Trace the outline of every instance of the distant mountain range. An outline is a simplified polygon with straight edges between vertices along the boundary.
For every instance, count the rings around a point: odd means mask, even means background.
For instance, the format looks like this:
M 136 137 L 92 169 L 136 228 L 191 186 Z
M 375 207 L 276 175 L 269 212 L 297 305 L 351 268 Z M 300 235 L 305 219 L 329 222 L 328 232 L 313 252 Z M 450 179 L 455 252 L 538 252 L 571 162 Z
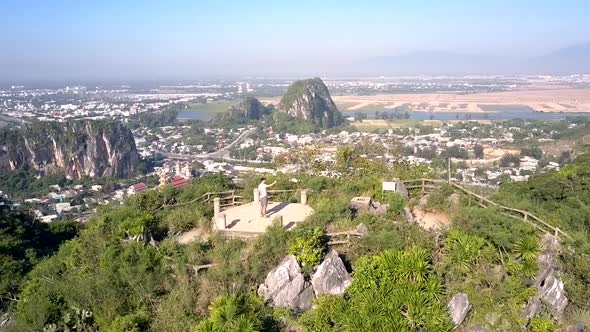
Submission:
M 374 75 L 414 75 L 425 74 L 429 75 L 488 74 L 571 74 L 590 73 L 590 42 L 564 48 L 548 54 L 530 57 L 520 57 L 476 55 L 437 51 L 421 51 L 401 55 L 376 57 L 355 65 L 356 72 Z

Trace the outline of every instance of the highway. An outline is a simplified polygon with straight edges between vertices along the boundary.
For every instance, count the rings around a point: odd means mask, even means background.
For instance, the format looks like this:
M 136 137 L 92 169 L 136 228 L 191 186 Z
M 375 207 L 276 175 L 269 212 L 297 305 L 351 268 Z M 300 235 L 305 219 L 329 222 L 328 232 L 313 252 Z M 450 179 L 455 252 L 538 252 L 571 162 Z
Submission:
M 236 139 L 226 146 L 221 149 L 217 151 L 212 152 L 203 154 L 190 155 L 186 154 L 181 154 L 169 153 L 162 151 L 156 151 L 159 153 L 168 158 L 175 159 L 185 160 L 204 159 L 221 159 L 229 161 L 240 162 L 254 162 L 250 160 L 244 160 L 231 158 L 229 150 L 242 141 L 249 135 L 253 133 L 258 129 L 252 128 L 239 135 Z

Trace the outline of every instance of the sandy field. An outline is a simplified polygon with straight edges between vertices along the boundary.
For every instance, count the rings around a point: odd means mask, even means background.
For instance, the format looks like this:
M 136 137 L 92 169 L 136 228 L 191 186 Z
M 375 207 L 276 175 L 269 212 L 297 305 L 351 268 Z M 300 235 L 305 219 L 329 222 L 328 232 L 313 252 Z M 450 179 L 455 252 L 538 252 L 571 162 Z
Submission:
M 441 126 L 444 122 L 440 120 L 399 120 L 391 121 L 379 119 L 364 119 L 359 121 L 355 121 L 351 123 L 352 126 L 360 130 L 383 129 L 391 129 L 411 127 L 415 127 L 417 124 L 428 125 L 435 127 Z
M 332 96 L 336 104 L 348 106 L 340 111 L 349 111 L 362 110 L 363 108 L 380 106 L 389 108 L 404 105 L 408 105 L 414 111 L 459 112 L 484 112 L 480 105 L 501 105 L 505 106 L 518 105 L 527 106 L 536 111 L 543 112 L 590 112 L 590 89 L 548 89 L 544 90 L 524 90 L 505 92 L 469 94 L 440 93 L 418 94 L 387 94 L 368 96 Z
M 436 211 L 430 212 L 426 212 L 420 209 L 416 208 L 413 211 L 415 218 L 416 223 L 423 228 L 427 230 L 438 230 L 449 226 L 451 223 L 450 217 L 445 213 Z

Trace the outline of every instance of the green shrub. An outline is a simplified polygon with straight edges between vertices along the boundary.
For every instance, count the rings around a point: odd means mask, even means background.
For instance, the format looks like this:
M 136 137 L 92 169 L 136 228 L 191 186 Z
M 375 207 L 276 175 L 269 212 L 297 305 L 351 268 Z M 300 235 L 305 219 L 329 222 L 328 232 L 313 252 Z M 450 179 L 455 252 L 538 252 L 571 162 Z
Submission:
M 549 319 L 547 318 L 542 318 L 538 316 L 533 318 L 532 318 L 528 326 L 531 332 L 557 332 L 558 328 L 556 324 Z
M 314 210 L 314 213 L 305 221 L 318 227 L 324 227 L 335 220 L 342 219 L 351 219 L 352 217 L 349 207 L 351 197 L 346 196 L 341 193 L 331 191 L 324 193 L 318 197 L 313 195 L 310 205 Z
M 453 223 L 453 227 L 461 230 L 466 233 L 477 235 L 487 240 L 497 248 L 502 248 L 506 250 L 513 248 L 514 244 L 524 237 L 534 234 L 534 229 L 523 221 L 512 218 L 504 215 L 494 208 L 484 208 L 475 207 L 473 208 L 463 208 L 456 214 Z
M 221 332 L 230 331 L 241 331 L 245 332 L 264 331 L 280 331 L 280 324 L 274 320 L 271 309 L 265 306 L 263 299 L 251 294 L 240 296 L 220 296 L 213 301 L 209 308 L 209 318 L 199 323 L 194 331 L 199 332 L 208 332 L 217 331 Z
M 472 267 L 476 264 L 478 259 L 485 244 L 485 240 L 479 236 L 467 234 L 456 230 L 452 230 L 447 237 L 444 248 L 446 249 L 447 253 L 445 258 L 449 267 L 453 270 L 463 273 L 467 273 L 471 271 Z
M 149 325 L 149 318 L 145 311 L 141 310 L 124 316 L 120 316 L 115 319 L 111 325 L 107 330 L 111 331 L 132 332 L 139 332 L 147 330 Z
M 301 225 L 294 230 L 294 236 L 289 245 L 288 250 L 288 254 L 293 254 L 302 265 L 304 267 L 310 268 L 319 264 L 327 248 L 324 229 L 311 227 L 305 225 Z
M 566 280 L 564 281 L 565 285 L 566 295 L 575 307 L 582 308 L 590 308 L 590 278 L 588 272 L 590 269 L 590 245 L 587 244 L 581 245 L 577 248 L 570 246 L 565 246 L 560 257 L 560 261 L 567 273 L 564 276 Z
M 381 192 L 379 192 L 379 196 L 375 196 L 375 199 L 381 203 L 388 205 L 388 211 L 391 215 L 396 216 L 400 215 L 404 211 L 405 202 L 404 198 L 398 193 L 394 192 L 386 192 L 381 195 Z
M 426 248 L 430 251 L 434 250 L 435 244 L 435 240 L 433 235 L 416 224 L 409 224 L 405 222 L 399 222 L 395 223 L 385 217 L 365 214 L 355 219 L 355 223 L 365 223 L 369 229 L 369 234 L 359 238 L 352 239 L 350 246 L 343 249 L 347 256 L 352 262 L 356 261 L 359 257 L 367 255 L 376 255 L 385 250 L 402 250 L 414 246 Z
M 427 209 L 431 211 L 434 210 L 439 210 L 444 211 L 448 210 L 449 206 L 448 199 L 450 195 L 454 192 L 453 187 L 449 186 L 451 185 L 444 184 L 433 191 L 430 195 L 428 199 Z
M 436 331 L 449 331 L 453 328 L 445 306 L 442 300 L 443 288 L 441 281 L 433 274 L 430 256 L 426 250 L 416 247 L 401 251 L 386 251 L 381 255 L 361 258 L 356 262 L 352 285 L 348 289 L 349 296 L 347 300 L 328 297 L 318 299 L 316 310 L 305 314 L 300 321 L 306 331 L 409 331 L 413 330 Z
M 339 321 L 341 320 L 340 316 L 344 313 L 346 303 L 343 297 L 329 294 L 325 294 L 317 298 L 314 302 L 315 309 L 305 312 L 299 319 L 300 324 L 306 332 L 337 332 L 341 331 Z
M 287 242 L 290 235 L 285 228 L 278 223 L 274 222 L 271 226 L 267 228 L 266 232 L 257 237 L 252 247 L 251 253 L 248 258 L 248 271 L 254 282 L 259 283 L 263 281 L 267 273 L 283 259 L 287 252 Z
M 194 227 L 208 224 L 208 220 L 198 208 L 194 206 L 184 206 L 182 207 L 174 208 L 167 212 L 163 219 L 164 225 L 171 231 L 175 233 L 188 231 Z

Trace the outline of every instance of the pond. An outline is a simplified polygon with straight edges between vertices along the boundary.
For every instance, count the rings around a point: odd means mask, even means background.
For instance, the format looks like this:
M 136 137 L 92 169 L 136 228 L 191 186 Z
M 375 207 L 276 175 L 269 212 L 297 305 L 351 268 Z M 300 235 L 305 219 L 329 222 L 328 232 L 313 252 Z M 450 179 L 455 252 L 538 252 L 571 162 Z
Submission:
M 187 112 L 179 112 L 177 116 L 177 120 L 183 121 L 184 120 L 197 120 L 208 121 L 211 117 L 211 113 L 207 112 L 202 112 L 191 111 Z

